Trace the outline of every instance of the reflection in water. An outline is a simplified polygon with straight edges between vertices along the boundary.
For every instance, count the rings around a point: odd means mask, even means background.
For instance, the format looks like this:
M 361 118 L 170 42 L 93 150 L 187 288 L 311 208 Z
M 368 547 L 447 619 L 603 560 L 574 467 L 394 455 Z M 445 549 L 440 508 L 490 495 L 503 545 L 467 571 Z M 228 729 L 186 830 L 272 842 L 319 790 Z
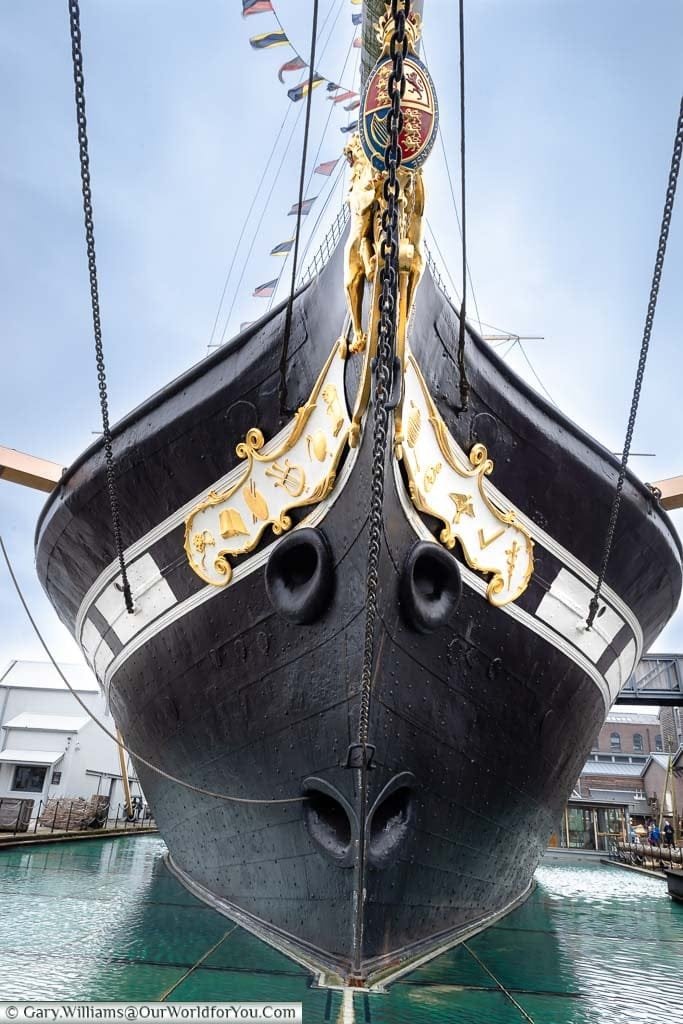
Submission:
M 190 896 L 163 866 L 164 843 L 153 835 L 0 851 L 0 999 L 81 999 L 156 1000 L 171 989 L 173 1000 L 233 1001 L 239 999 L 302 1000 L 306 1022 L 334 1024 L 342 1008 L 341 994 L 313 988 L 305 970 L 263 944 Z M 385 993 L 353 994 L 356 1022 L 373 1024 L 516 1024 L 529 1018 L 537 1024 L 587 1024 L 615 1020 L 629 1024 L 683 1024 L 681 962 L 683 951 L 683 908 L 670 902 L 663 881 L 616 868 L 565 864 L 539 868 L 536 891 L 523 906 L 483 933 L 401 979 Z M 228 931 L 230 935 L 196 971 L 188 972 Z

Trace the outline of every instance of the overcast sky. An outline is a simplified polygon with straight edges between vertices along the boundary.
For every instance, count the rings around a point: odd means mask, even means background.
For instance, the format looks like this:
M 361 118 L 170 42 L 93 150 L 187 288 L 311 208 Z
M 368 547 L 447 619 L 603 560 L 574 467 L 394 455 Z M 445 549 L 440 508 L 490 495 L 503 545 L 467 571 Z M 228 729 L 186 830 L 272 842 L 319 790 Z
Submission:
M 468 255 L 480 318 L 514 333 L 545 336 L 525 347 L 545 387 L 561 408 L 614 452 L 621 450 L 647 302 L 682 84 L 683 4 L 675 0 L 467 0 Z M 304 103 L 291 104 L 285 92 L 300 80 L 292 73 L 281 86 L 276 71 L 293 53 L 286 48 L 255 52 L 248 36 L 278 27 L 270 13 L 241 19 L 241 0 L 81 0 L 88 117 L 102 311 L 113 420 L 205 355 L 227 273 L 258 181 L 282 126 L 273 161 L 244 234 L 218 322 L 218 338 L 266 311 L 267 301 L 250 297 L 254 287 L 276 276 L 281 266 L 269 249 L 292 234 L 295 219 L 286 215 L 297 194 Z M 83 234 L 66 1 L 26 0 L 0 5 L 0 238 L 0 443 L 68 465 L 100 428 Z M 646 481 L 683 473 L 680 415 L 683 302 L 683 194 L 678 196 L 633 450 L 656 455 L 633 460 L 633 469 Z M 33 533 L 43 496 L 0 482 L 0 528 L 38 620 L 59 659 L 76 660 L 79 654 L 34 580 Z M 425 0 L 425 50 L 440 99 L 444 143 L 458 192 L 457 5 L 453 0 Z M 321 0 L 318 71 L 332 80 L 352 83 L 356 62 L 350 0 Z M 454 280 L 460 280 L 458 234 L 440 147 L 428 162 L 428 217 Z M 43 656 L 0 566 L 0 661 Z M 314 93 L 310 165 L 339 155 L 349 114 L 331 104 L 323 86 Z M 308 50 L 310 6 L 305 0 L 274 0 L 280 19 L 298 50 Z M 656 650 L 683 650 L 683 615 L 680 611 L 656 645 Z M 306 226 L 311 229 L 335 180 L 315 176 L 306 195 L 319 195 Z M 538 386 L 517 349 L 509 361 L 533 385 Z M 319 229 L 340 209 L 341 180 Z

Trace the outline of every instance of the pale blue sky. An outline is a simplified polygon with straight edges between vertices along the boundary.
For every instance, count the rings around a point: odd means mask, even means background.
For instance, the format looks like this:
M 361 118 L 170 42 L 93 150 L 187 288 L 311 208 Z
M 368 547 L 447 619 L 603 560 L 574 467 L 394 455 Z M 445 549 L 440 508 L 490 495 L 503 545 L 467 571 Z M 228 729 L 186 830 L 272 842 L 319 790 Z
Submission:
M 683 4 L 678 1 L 467 0 L 468 252 L 481 319 L 518 333 L 546 336 L 526 346 L 539 375 L 561 408 L 614 451 L 621 448 L 640 340 L 683 81 Z M 289 74 L 281 87 L 275 72 L 291 53 L 285 48 L 256 52 L 249 47 L 248 36 L 277 27 L 269 13 L 242 20 L 240 0 L 82 0 L 82 24 L 100 285 L 112 415 L 114 420 L 205 354 L 226 274 L 255 187 L 285 114 L 290 110 L 265 189 L 267 194 L 299 109 L 285 95 L 298 76 Z M 2 340 L 0 443 L 67 464 L 90 442 L 99 423 L 81 209 L 66 2 L 27 0 L 0 6 L 0 236 L 0 328 Z M 633 461 L 635 471 L 649 481 L 683 472 L 680 407 L 683 252 L 683 195 L 678 196 L 634 448 L 657 456 Z M 268 251 L 292 233 L 303 122 L 301 115 L 246 268 L 226 336 L 265 310 L 268 302 L 251 298 L 253 287 L 275 276 L 281 265 Z M 39 621 L 59 658 L 75 658 L 76 649 L 34 581 L 32 541 L 41 495 L 0 483 L 0 527 Z M 425 46 L 441 103 L 443 136 L 458 191 L 457 25 L 455 0 L 425 0 Z M 459 281 L 459 243 L 441 149 L 428 162 L 428 217 L 455 280 Z M 321 0 L 320 73 L 339 81 L 353 32 L 350 0 Z M 4 575 L 0 570 L 0 659 L 42 656 Z M 300 52 L 308 49 L 310 4 L 304 0 L 274 0 L 283 24 Z M 340 106 L 333 111 L 318 160 L 334 159 L 346 139 L 338 130 L 349 118 Z M 322 87 L 313 96 L 311 167 L 331 105 Z M 679 613 L 656 647 L 683 650 L 683 615 Z M 321 193 L 307 226 L 311 226 L 333 181 L 317 176 L 307 194 Z M 262 209 L 257 203 L 236 262 L 240 272 Z M 339 207 L 342 184 L 327 209 L 326 224 Z M 511 364 L 534 384 L 519 352 Z M 347 83 L 358 52 L 352 49 L 343 79 Z M 227 305 L 238 280 L 233 274 Z

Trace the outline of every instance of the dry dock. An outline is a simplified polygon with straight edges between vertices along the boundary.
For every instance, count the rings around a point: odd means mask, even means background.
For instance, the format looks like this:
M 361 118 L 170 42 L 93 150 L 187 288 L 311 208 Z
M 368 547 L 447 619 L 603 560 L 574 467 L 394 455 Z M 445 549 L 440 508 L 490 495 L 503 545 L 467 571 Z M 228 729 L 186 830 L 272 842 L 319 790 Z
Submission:
M 0 999 L 179 1000 L 302 1000 L 306 1024 L 339 1024 L 352 1019 L 359 1024 L 511 1024 L 532 1020 L 536 1024 L 591 1024 L 618 1019 L 623 1024 L 682 1023 L 683 1012 L 683 906 L 668 898 L 665 881 L 592 863 L 542 866 L 537 873 L 537 887 L 527 903 L 484 933 L 402 978 L 384 993 L 344 992 L 315 989 L 307 972 L 193 898 L 170 876 L 162 860 L 165 848 L 160 837 L 152 835 L 0 850 Z

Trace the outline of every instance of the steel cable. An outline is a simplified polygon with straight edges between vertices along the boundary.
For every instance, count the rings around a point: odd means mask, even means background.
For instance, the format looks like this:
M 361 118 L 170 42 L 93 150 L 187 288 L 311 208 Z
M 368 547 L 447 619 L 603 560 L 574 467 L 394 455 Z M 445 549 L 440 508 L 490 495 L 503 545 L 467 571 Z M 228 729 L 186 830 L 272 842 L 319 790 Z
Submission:
M 602 561 L 595 592 L 590 602 L 586 626 L 591 628 L 598 610 L 599 600 L 614 540 L 633 435 L 640 397 L 664 262 L 683 148 L 683 97 L 680 106 L 657 250 L 640 352 L 625 439 L 622 451 L 619 474 L 611 509 Z
M 112 437 L 109 420 L 108 397 L 103 346 L 94 232 L 94 225 L 89 160 L 80 23 L 79 0 L 68 0 L 79 153 L 86 241 L 99 396 L 100 400 L 107 486 L 116 552 L 120 568 L 122 589 L 127 613 L 134 614 L 134 606 L 126 568 L 120 522 L 120 512 L 114 465 Z

